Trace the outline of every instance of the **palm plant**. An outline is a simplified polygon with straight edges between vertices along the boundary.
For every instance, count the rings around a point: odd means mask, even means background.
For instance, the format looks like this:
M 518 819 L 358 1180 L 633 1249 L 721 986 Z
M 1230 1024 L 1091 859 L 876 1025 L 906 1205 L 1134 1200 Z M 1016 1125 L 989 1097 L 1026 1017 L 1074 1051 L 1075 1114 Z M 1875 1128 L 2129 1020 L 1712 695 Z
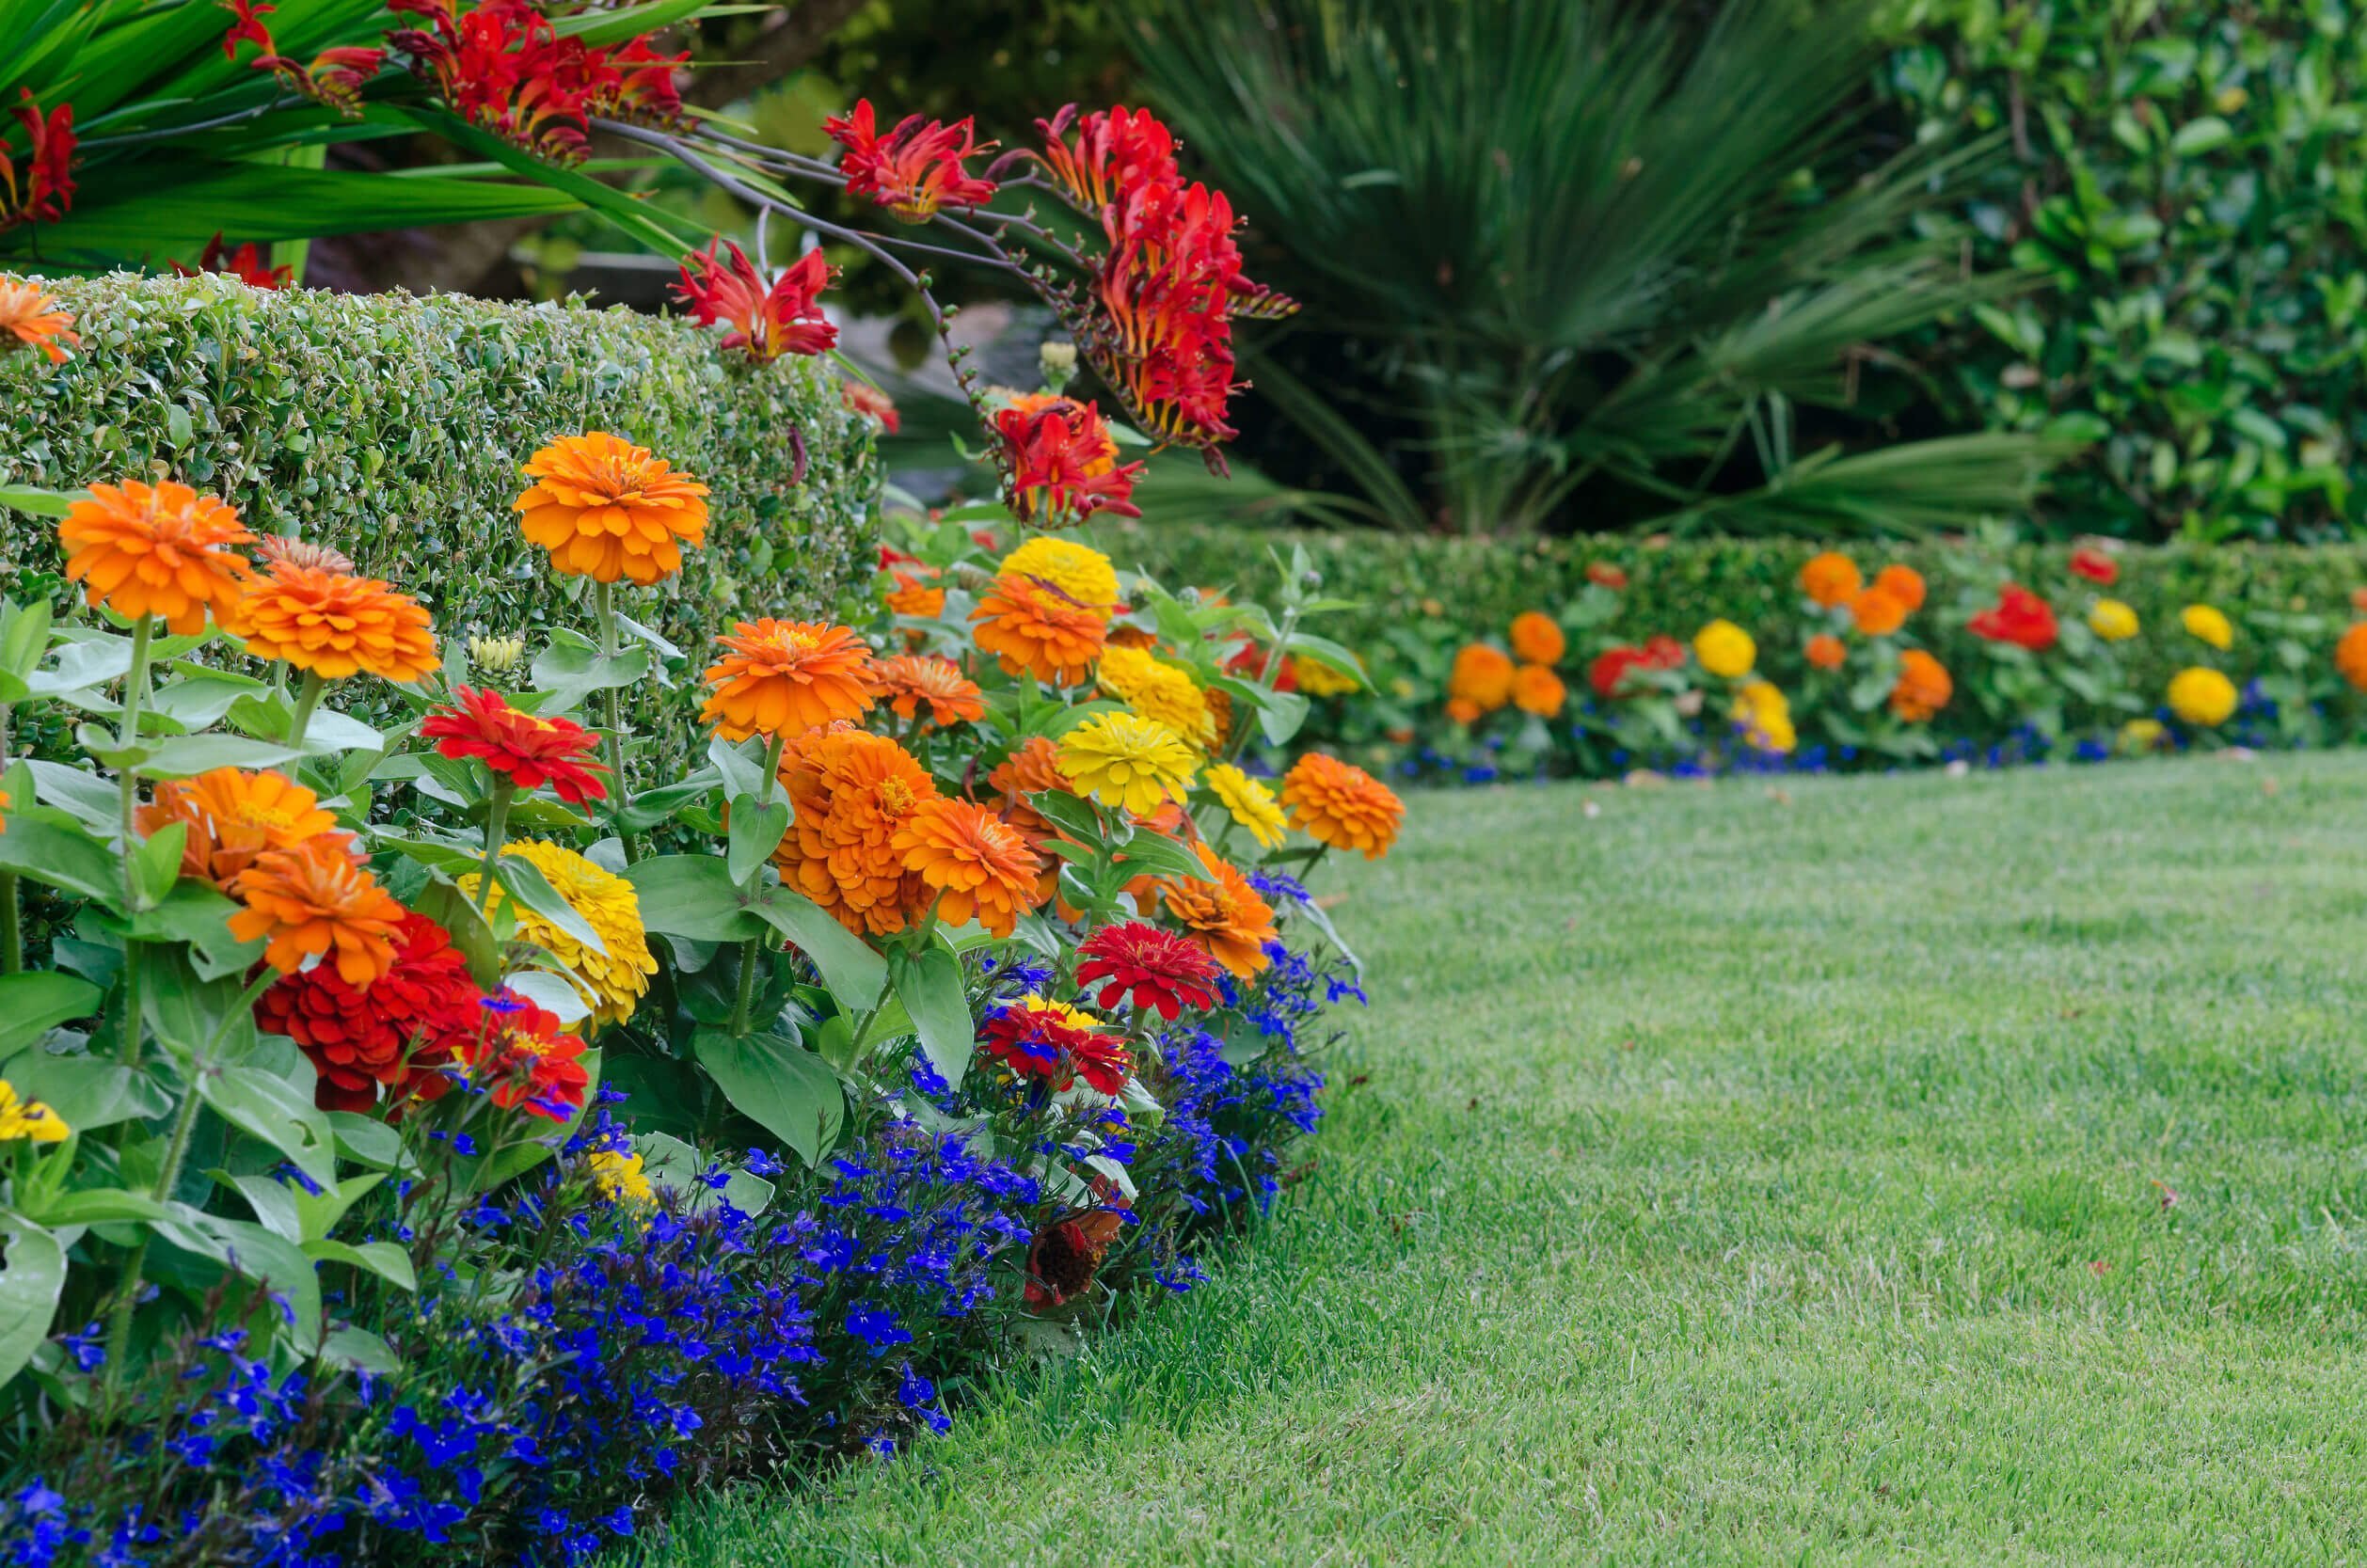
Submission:
M 1358 482 L 1378 512 L 1400 528 L 1430 526 L 1432 507 L 1461 531 L 1531 531 L 1581 500 L 1614 495 L 1660 529 L 1835 532 L 1919 531 L 2011 509 L 2027 498 L 2045 452 L 2037 442 L 1994 435 L 1945 437 L 1853 454 L 1836 442 L 1803 451 L 1802 410 L 1850 409 L 1867 365 L 1892 362 L 1868 347 L 2015 282 L 1959 275 L 1956 239 L 1921 219 L 1988 150 L 1916 148 L 1867 167 L 1857 106 L 1881 49 L 1865 0 L 1728 0 L 1709 8 L 1584 0 L 1159 0 L 1137 42 L 1149 83 L 1194 150 L 1295 264 L 1285 282 L 1309 304 L 1299 330 L 1332 334 L 1362 380 L 1420 433 L 1387 451 L 1267 352 L 1252 367 L 1262 393 Z

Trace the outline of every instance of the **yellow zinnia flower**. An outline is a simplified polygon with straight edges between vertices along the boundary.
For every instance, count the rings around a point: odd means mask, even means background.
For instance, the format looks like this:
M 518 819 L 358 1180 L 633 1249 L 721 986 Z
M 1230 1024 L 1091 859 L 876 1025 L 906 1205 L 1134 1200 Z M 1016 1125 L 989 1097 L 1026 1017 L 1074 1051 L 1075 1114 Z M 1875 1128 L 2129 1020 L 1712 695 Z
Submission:
M 1720 678 L 1738 679 L 1751 672 L 1755 663 L 1755 642 L 1746 631 L 1728 620 L 1717 619 L 1701 627 L 1693 641 L 1693 653 L 1706 672 Z
M 1293 656 L 1288 662 L 1299 690 L 1311 698 L 1324 698 L 1353 693 L 1362 689 L 1362 683 L 1358 677 L 1313 658 Z
M 596 1027 L 628 1020 L 658 965 L 649 949 L 633 885 L 563 846 L 540 841 L 516 841 L 502 846 L 502 856 L 519 858 L 538 869 L 560 895 L 599 936 L 607 951 L 596 952 L 522 903 L 516 910 L 516 938 L 547 949 L 575 974 L 578 990 L 592 1010 Z M 477 894 L 477 875 L 459 878 L 458 887 L 473 902 Z M 492 907 L 498 911 L 507 895 L 497 889 Z
M 637 1152 L 596 1148 L 586 1156 L 586 1166 L 601 1197 L 612 1204 L 635 1206 L 653 1206 L 656 1200 L 655 1188 L 646 1176 L 643 1160 Z
M 2228 617 L 2216 608 L 2204 605 L 2190 605 L 2182 611 L 2182 624 L 2189 634 L 2217 650 L 2226 651 L 2232 645 L 2233 629 Z
M 1131 713 L 1103 713 L 1086 721 L 1057 742 L 1056 766 L 1079 793 L 1139 816 L 1149 816 L 1188 787 L 1198 768 L 1196 756 L 1186 742 L 1169 726 Z
M 2238 691 L 2230 678 L 2219 671 L 2204 667 L 2189 667 L 2171 678 L 2166 694 L 2172 711 L 2186 723 L 2202 727 L 2216 727 L 2232 715 L 2238 704 Z
M 2103 598 L 2097 601 L 2089 613 L 2088 620 L 2090 629 L 2100 638 L 2107 641 L 2126 641 L 2137 637 L 2141 629 L 2139 619 L 2132 607 L 2118 599 Z
M 1737 689 L 1733 719 L 1742 730 L 1747 742 L 1758 750 L 1776 754 L 1787 754 L 1795 748 L 1797 737 L 1787 700 L 1776 687 L 1765 681 L 1753 681 Z
M 1287 834 L 1287 821 L 1274 794 L 1262 784 L 1232 764 L 1217 764 L 1206 768 L 1201 780 L 1225 807 L 1234 822 L 1248 832 L 1261 847 L 1271 849 L 1282 845 Z
M 28 1139 L 41 1143 L 53 1143 L 64 1140 L 71 1131 L 58 1114 L 40 1101 L 21 1099 L 13 1086 L 0 1079 L 0 1142 Z
M 2137 754 L 2159 751 L 2168 745 L 2169 736 L 2166 726 L 2156 720 L 2141 718 L 2128 721 L 2121 726 L 2117 738 L 2117 749 L 2125 754 Z
M 1070 538 L 1046 535 L 1030 539 L 1003 559 L 997 567 L 997 576 L 1031 578 L 1052 584 L 1077 603 L 1106 616 L 1118 607 L 1120 599 L 1118 580 L 1109 556 Z
M 1097 684 L 1104 694 L 1125 702 L 1136 713 L 1171 728 L 1195 745 L 1205 746 L 1214 738 L 1215 725 L 1205 696 L 1185 671 L 1161 661 L 1144 649 L 1113 645 L 1105 650 L 1097 668 Z

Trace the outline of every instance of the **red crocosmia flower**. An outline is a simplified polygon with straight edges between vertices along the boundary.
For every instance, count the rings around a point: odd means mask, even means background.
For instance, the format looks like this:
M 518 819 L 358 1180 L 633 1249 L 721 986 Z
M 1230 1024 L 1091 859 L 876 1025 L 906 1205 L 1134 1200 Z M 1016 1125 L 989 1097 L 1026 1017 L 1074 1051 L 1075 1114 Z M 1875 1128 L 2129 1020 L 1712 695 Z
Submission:
M 1985 640 L 2012 644 L 2037 653 L 2054 645 L 2059 632 L 2056 613 L 2042 598 L 2010 581 L 2000 588 L 1998 604 L 1971 617 L 1967 629 Z
M 390 31 L 387 41 L 411 58 L 413 71 L 433 81 L 449 106 L 472 123 L 537 155 L 562 162 L 579 161 L 586 151 L 590 117 L 598 114 L 670 125 L 681 119 L 676 72 L 689 55 L 662 55 L 641 36 L 613 50 L 594 47 L 574 37 L 561 36 L 541 10 L 525 0 L 488 0 L 462 10 L 458 0 L 388 0 L 389 9 L 425 18 L 427 26 Z
M 71 210 L 75 187 L 71 173 L 77 143 L 71 104 L 60 103 L 44 118 L 30 89 L 20 87 L 21 106 L 12 111 L 29 139 L 29 150 L 19 161 L 0 143 L 0 231 L 25 223 L 57 221 Z
M 1102 984 L 1095 1002 L 1104 1009 L 1114 1008 L 1130 996 L 1135 1006 L 1153 1009 L 1172 1023 L 1184 1008 L 1205 1009 L 1215 1005 L 1218 965 L 1201 948 L 1173 932 L 1138 921 L 1101 927 L 1078 947 L 1083 961 L 1075 974 L 1080 990 Z
M 926 222 L 942 208 L 973 208 L 993 198 L 997 187 L 993 181 L 969 175 L 962 166 L 968 156 L 992 151 L 995 143 L 977 144 L 973 120 L 966 118 L 951 126 L 913 114 L 883 136 L 877 133 L 873 106 L 863 99 L 850 116 L 832 116 L 823 122 L 823 131 L 846 149 L 840 166 L 850 195 L 869 196 L 906 223 Z
M 1142 515 L 1129 498 L 1144 463 L 1116 464 L 1117 445 L 1093 404 L 1060 399 L 1038 410 L 1015 406 L 999 411 L 994 424 L 1001 439 L 1000 459 L 1006 473 L 1009 503 L 1016 514 L 1044 526 L 1072 524 L 1101 511 L 1124 517 Z
M 1590 582 L 1612 591 L 1623 591 L 1628 586 L 1628 578 L 1624 570 L 1608 562 L 1593 562 L 1585 567 L 1585 576 Z
M 193 277 L 202 272 L 226 274 L 258 289 L 281 290 L 293 284 L 293 266 L 274 266 L 267 264 L 255 242 L 243 243 L 234 252 L 229 249 L 222 234 L 218 230 L 202 250 L 198 269 L 189 268 L 177 261 L 172 264 L 177 275 Z
M 850 381 L 842 384 L 842 400 L 850 409 L 878 421 L 889 435 L 900 434 L 900 414 L 890 395 L 882 389 L 865 383 Z
M 221 40 L 225 57 L 235 59 L 240 42 L 252 43 L 259 53 L 249 63 L 252 69 L 270 71 L 296 93 L 335 108 L 349 119 L 359 115 L 359 89 L 377 74 L 387 55 L 383 49 L 354 46 L 335 46 L 321 53 L 309 66 L 282 55 L 262 18 L 277 11 L 278 7 L 250 0 L 220 0 L 235 18 Z M 204 270 L 227 270 L 208 265 Z
M 586 1048 L 582 1039 L 564 1033 L 556 1017 L 506 989 L 482 1001 L 474 1028 L 456 1043 L 455 1059 L 471 1083 L 485 1089 L 494 1105 L 502 1109 L 524 1109 L 528 1114 L 564 1123 L 581 1110 L 589 1091 L 591 1075 L 580 1058 Z
M 2076 576 L 2100 585 L 2108 586 L 2116 582 L 2119 575 L 2119 565 L 2109 555 L 2091 547 L 2081 547 L 2073 550 L 2069 562 L 2071 571 Z
M 670 55 L 656 50 L 645 35 L 632 40 L 606 58 L 615 79 L 604 80 L 594 95 L 594 106 L 617 118 L 667 126 L 682 121 L 683 104 L 679 90 L 681 72 L 691 55 L 689 49 Z
M 377 1103 L 381 1085 L 393 1101 L 417 1092 L 421 1099 L 437 1099 L 449 1085 L 439 1069 L 453 1062 L 454 1051 L 480 1026 L 482 995 L 443 928 L 420 914 L 409 913 L 394 934 L 395 966 L 365 990 L 356 990 L 328 963 L 279 978 L 257 1002 L 254 1012 L 262 1028 L 294 1039 L 316 1069 L 316 1105 L 326 1110 L 366 1111 Z
M 499 692 L 458 686 L 453 689 L 457 705 L 431 711 L 421 729 L 421 737 L 436 740 L 438 752 L 453 760 L 478 758 L 493 770 L 509 776 L 517 788 L 532 790 L 548 784 L 565 800 L 578 804 L 607 798 L 604 765 L 588 760 L 598 746 L 598 736 L 569 720 L 541 718 L 514 708 Z
M 1055 119 L 1037 121 L 1046 145 L 1038 159 L 1057 186 L 1079 207 L 1093 213 L 1149 185 L 1176 183 L 1179 180 L 1173 135 L 1146 108 L 1130 112 L 1121 107 L 1077 117 L 1072 104 Z M 1063 136 L 1071 123 L 1076 128 L 1073 142 Z
M 720 240 L 706 252 L 694 253 L 683 264 L 675 293 L 702 326 L 724 321 L 734 329 L 723 339 L 723 348 L 742 350 L 757 362 L 770 362 L 786 354 L 816 355 L 829 351 L 837 342 L 838 329 L 823 316 L 816 301 L 834 275 L 819 251 L 809 251 L 783 272 L 768 291 L 756 270 L 736 244 Z
M 1099 1021 L 1062 1003 L 1030 995 L 1008 1006 L 987 1020 L 980 1033 L 980 1047 L 1017 1076 L 1040 1081 L 1056 1093 L 1067 1089 L 1080 1076 L 1099 1093 L 1115 1096 L 1121 1091 L 1132 1067 L 1123 1040 L 1101 1029 Z

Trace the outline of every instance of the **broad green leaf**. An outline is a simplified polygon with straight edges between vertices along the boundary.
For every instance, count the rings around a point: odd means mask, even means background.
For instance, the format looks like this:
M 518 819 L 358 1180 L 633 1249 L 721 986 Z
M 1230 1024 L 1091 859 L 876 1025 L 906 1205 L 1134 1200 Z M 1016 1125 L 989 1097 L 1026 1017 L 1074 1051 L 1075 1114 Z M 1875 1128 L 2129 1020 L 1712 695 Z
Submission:
M 29 1212 L 28 1216 L 50 1227 L 150 1221 L 164 1216 L 165 1207 L 148 1195 L 119 1188 L 87 1188 L 62 1193 Z
M 818 1056 L 795 1042 L 771 1034 L 735 1036 L 723 1029 L 701 1029 L 694 1037 L 693 1052 L 734 1107 L 781 1139 L 810 1166 L 815 1166 L 834 1144 L 844 1118 L 844 1092 L 836 1073 Z
M 232 1124 L 276 1148 L 316 1183 L 326 1186 L 334 1181 L 334 1144 L 326 1115 L 313 1104 L 310 1094 L 274 1073 L 257 1069 L 233 1065 L 199 1074 L 199 1091 L 206 1103 Z
M 0 832 L 0 868 L 114 908 L 120 907 L 119 871 L 114 854 L 81 832 L 12 813 L 6 832 Z
M 500 885 L 518 902 L 596 953 L 606 955 L 605 942 L 586 919 L 556 891 L 536 866 L 520 856 L 504 855 L 498 857 Z
M 843 1006 L 857 1009 L 869 1006 L 880 995 L 886 983 L 886 965 L 880 956 L 810 899 L 793 890 L 778 887 L 764 889 L 748 908 L 806 954 L 819 971 L 824 981 Z
M 650 678 L 654 665 L 649 649 L 639 645 L 622 650 L 612 657 L 604 657 L 582 638 L 570 634 L 554 634 L 548 645 L 531 666 L 535 687 L 548 695 L 539 711 L 548 716 L 574 709 L 592 692 L 638 686 Z
M 303 1253 L 316 1263 L 325 1261 L 348 1264 L 381 1276 L 408 1293 L 417 1291 L 417 1278 L 409 1255 L 397 1243 L 382 1241 L 356 1244 L 329 1239 L 311 1239 L 301 1243 Z
M 173 1108 L 172 1098 L 145 1074 L 100 1056 L 52 1054 L 36 1050 L 18 1053 L 0 1068 L 0 1075 L 22 1096 L 49 1105 L 73 1132 L 84 1132 L 129 1120 L 151 1119 L 168 1114 Z
M 83 980 L 56 973 L 37 971 L 0 975 L 0 1054 L 37 1042 L 49 1029 L 69 1020 L 96 1015 L 104 998 L 98 988 Z
M 374 1118 L 355 1112 L 328 1112 L 328 1120 L 340 1152 L 348 1159 L 384 1170 L 392 1168 L 400 1162 L 402 1154 L 401 1135 L 392 1128 Z M 348 1185 L 360 1178 L 349 1179 Z
M 739 890 L 723 858 L 707 855 L 671 855 L 643 860 L 627 868 L 626 875 L 637 892 L 643 924 L 649 931 L 700 942 L 726 942 L 742 941 L 760 934 L 764 925 L 741 905 Z
M 68 1275 L 63 1249 L 49 1232 L 13 1213 L 0 1212 L 0 1240 L 6 1241 L 6 1269 L 0 1273 L 0 1386 L 23 1370 L 45 1339 Z
M 790 827 L 792 814 L 786 802 L 777 799 L 759 807 L 753 797 L 741 796 L 733 802 L 726 865 L 734 884 L 744 885 L 770 858 Z
M 914 957 L 899 952 L 890 959 L 890 972 L 895 991 L 916 1028 L 925 1054 L 947 1085 L 959 1088 L 976 1046 L 975 1026 L 962 983 L 960 960 L 944 947 L 930 946 Z
M 1144 874 L 1172 879 L 1208 880 L 1210 872 L 1196 854 L 1174 840 L 1148 831 L 1136 831 L 1118 851 L 1122 869 L 1128 879 Z

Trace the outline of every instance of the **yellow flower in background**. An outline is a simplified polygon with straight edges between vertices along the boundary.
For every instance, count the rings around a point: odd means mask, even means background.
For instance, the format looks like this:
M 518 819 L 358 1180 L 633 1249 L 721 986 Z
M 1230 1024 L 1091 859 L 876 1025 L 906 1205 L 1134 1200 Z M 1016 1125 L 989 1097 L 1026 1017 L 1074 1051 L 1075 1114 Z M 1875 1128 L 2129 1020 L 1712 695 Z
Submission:
M 2216 727 L 2233 714 L 2239 698 L 2233 682 L 2222 672 L 2205 667 L 2191 667 L 2181 672 L 2170 680 L 2167 694 L 2171 710 L 2186 723 L 2203 727 Z
M 2160 751 L 2168 746 L 2170 738 L 2167 727 L 2158 721 L 2149 718 L 2129 720 L 2121 727 L 2116 743 L 2117 749 L 2124 754 L 2139 754 Z
M 1192 749 L 1176 731 L 1163 723 L 1130 713 L 1102 713 L 1072 729 L 1057 742 L 1056 767 L 1079 793 L 1138 816 L 1148 816 L 1184 793 L 1197 771 L 1198 760 Z
M 656 1190 L 645 1173 L 644 1162 L 637 1152 L 596 1149 L 587 1154 L 585 1164 L 596 1189 L 604 1199 L 612 1204 L 634 1206 L 655 1206 Z
M 1246 830 L 1262 847 L 1271 849 L 1281 846 L 1287 834 L 1287 822 L 1276 797 L 1263 784 L 1231 764 L 1216 764 L 1207 768 L 1201 778 L 1237 824 Z
M 1755 665 L 1756 648 L 1753 637 L 1729 620 L 1716 619 L 1703 626 L 1693 639 L 1693 653 L 1706 672 L 1720 678 L 1738 679 L 1749 673 Z
M 1109 556 L 1070 538 L 1044 534 L 1029 540 L 1005 557 L 997 566 L 997 575 L 1037 578 L 1056 588 L 1077 603 L 1105 616 L 1120 605 L 1119 582 Z
M 2192 636 L 2219 651 L 2227 651 L 2232 644 L 2233 629 L 2227 616 L 2215 608 L 2203 605 L 2191 605 L 2183 610 L 2181 618 L 2184 627 Z
M 2090 610 L 2088 618 L 2089 628 L 2101 639 L 2107 641 L 2127 641 L 2137 636 L 2141 628 L 2139 619 L 2132 607 L 2117 599 L 2100 598 Z
M 1205 696 L 1184 670 L 1161 661 L 1145 649 L 1113 645 L 1104 651 L 1097 669 L 1096 683 L 1104 694 L 1125 702 L 1136 714 L 1168 726 L 1195 745 L 1204 747 L 1214 739 L 1215 725 Z
M 575 975 L 576 989 L 592 1009 L 595 1026 L 628 1021 L 658 965 L 649 949 L 633 885 L 563 846 L 540 841 L 517 841 L 503 845 L 501 855 L 522 860 L 540 871 L 555 891 L 598 934 L 606 952 L 595 951 L 522 902 L 516 908 L 516 938 L 547 949 Z M 477 874 L 459 878 L 458 887 L 473 902 L 477 896 Z M 498 888 L 491 907 L 498 911 L 508 895 Z
M 1757 750 L 1777 754 L 1787 754 L 1796 747 L 1797 737 L 1787 699 L 1776 687 L 1766 681 L 1751 681 L 1737 689 L 1733 716 L 1748 742 Z
M 1293 656 L 1289 660 L 1289 668 L 1295 676 L 1299 690 L 1312 698 L 1323 698 L 1352 693 L 1360 689 L 1363 684 L 1358 678 L 1314 658 Z
M 21 1099 L 13 1086 L 0 1079 L 0 1142 L 26 1139 L 40 1143 L 53 1143 L 64 1140 L 71 1131 L 61 1117 L 43 1102 Z

